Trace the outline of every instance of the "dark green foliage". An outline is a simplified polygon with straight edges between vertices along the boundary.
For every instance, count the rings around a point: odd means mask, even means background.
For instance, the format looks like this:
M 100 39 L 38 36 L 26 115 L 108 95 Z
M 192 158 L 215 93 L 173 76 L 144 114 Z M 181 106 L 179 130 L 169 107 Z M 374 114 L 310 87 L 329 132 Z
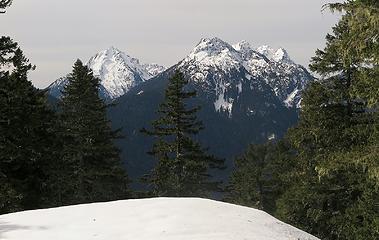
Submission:
M 378 208 L 372 208 L 371 202 L 378 202 L 378 186 L 367 171 L 377 172 L 378 158 L 370 160 L 369 166 L 365 160 L 368 152 L 360 156 L 352 154 L 356 148 L 366 148 L 371 137 L 368 129 L 372 129 L 373 125 L 368 126 L 359 122 L 366 122 L 367 116 L 363 112 L 361 117 L 351 112 L 351 107 L 355 105 L 330 103 L 334 98 L 326 98 L 323 103 L 316 101 L 322 94 L 317 90 L 319 86 L 323 89 L 322 85 L 310 87 L 308 93 L 314 92 L 316 102 L 309 105 L 316 107 L 313 112 L 306 112 L 306 102 L 304 105 L 299 126 L 290 132 L 290 137 L 298 153 L 297 161 L 299 162 L 296 172 L 298 181 L 293 181 L 293 187 L 288 190 L 280 200 L 279 217 L 312 233 L 324 239 L 366 239 L 370 236 L 377 236 L 378 224 L 377 217 L 379 213 Z M 362 211 L 357 215 L 357 207 L 369 211 L 369 215 Z
M 196 91 L 186 91 L 185 89 L 187 82 L 182 74 L 178 70 L 170 80 L 166 90 L 164 103 L 161 104 L 158 113 L 160 117 L 152 123 L 153 130 L 150 131 L 145 129 L 141 130 L 148 135 L 153 136 L 156 140 L 149 154 L 153 155 L 158 161 L 156 167 L 147 178 L 153 189 L 154 195 L 159 196 L 206 196 L 213 191 L 218 190 L 218 183 L 210 180 L 209 168 L 223 168 L 223 161 L 206 154 L 206 150 L 202 148 L 200 144 L 193 140 L 193 137 L 203 129 L 202 123 L 197 120 L 196 114 L 199 110 L 199 107 L 195 107 L 189 108 L 185 101 L 196 96 Z
M 322 168 L 317 168 L 318 172 L 311 175 L 303 175 L 301 180 L 295 182 L 281 197 L 277 202 L 279 210 L 276 216 L 324 239 L 377 239 L 379 236 L 378 219 L 379 221 L 379 207 L 378 203 L 379 191 L 377 184 L 373 178 L 370 178 L 366 168 L 361 163 L 357 162 L 360 156 L 352 151 L 347 154 L 339 152 L 324 159 L 330 166 Z M 362 157 L 368 153 L 362 151 Z
M 75 63 L 72 74 L 69 77 L 69 82 L 63 92 L 63 97 L 60 106 L 60 131 L 63 148 L 61 158 L 56 164 L 56 176 L 58 180 L 55 184 L 57 203 L 61 205 L 123 199 L 129 196 L 128 187 L 128 179 L 119 158 L 119 151 L 114 145 L 113 140 L 118 137 L 116 132 L 112 131 L 110 124 L 106 116 L 106 106 L 102 100 L 98 97 L 99 80 L 93 76 L 92 72 L 79 60 Z
M 8 37 L 2 36 L 0 39 L 0 62 L 2 72 L 3 70 L 3 69 L 6 64 L 10 64 L 13 63 L 14 53 L 16 51 L 17 47 L 17 43 L 15 43 L 12 39 Z
M 232 178 L 232 194 L 234 201 L 268 210 L 264 203 L 264 198 L 271 195 L 261 190 L 265 183 L 267 168 L 272 163 L 278 162 L 278 168 L 271 168 L 276 183 L 284 186 L 273 199 L 275 206 L 274 215 L 323 239 L 337 240 L 352 239 L 379 239 L 379 120 L 379 101 L 378 40 L 378 24 L 379 14 L 378 1 L 359 0 L 329 5 L 332 9 L 345 11 L 343 17 L 333 29 L 333 34 L 328 34 L 326 47 L 322 50 L 317 50 L 310 67 L 315 72 L 321 75 L 322 79 L 311 84 L 303 94 L 302 106 L 298 125 L 289 131 L 286 138 L 289 142 L 288 148 L 284 150 L 288 164 L 274 158 L 270 161 L 268 145 L 252 147 L 243 159 L 237 161 L 237 169 Z M 247 183 L 242 180 L 249 179 Z
M 34 209 L 42 206 L 45 198 L 46 182 L 48 177 L 46 167 L 50 160 L 54 158 L 54 144 L 55 140 L 54 136 L 54 115 L 47 106 L 45 93 L 34 88 L 27 78 L 27 73 L 34 68 L 24 56 L 22 52 L 14 42 L 9 37 L 2 37 L 0 40 L 0 63 L 1 67 L 0 76 L 0 180 L 1 184 L 0 205 L 0 212 L 2 213 L 25 209 Z M 9 68 L 13 72 L 4 71 Z
M 253 207 L 264 210 L 266 210 L 266 203 L 265 198 L 269 190 L 267 190 L 268 186 L 267 182 L 271 176 L 268 176 L 267 167 L 269 165 L 268 152 L 269 145 L 251 145 L 242 157 L 237 159 L 235 165 L 236 169 L 231 178 L 230 184 L 232 189 L 230 194 L 233 202 L 242 205 Z
M 235 161 L 235 169 L 230 180 L 229 193 L 226 199 L 228 201 L 238 204 L 261 209 L 271 214 L 274 214 L 276 210 L 276 200 L 286 188 L 289 181 L 288 177 L 283 172 L 290 172 L 293 167 L 293 154 L 290 150 L 288 145 L 284 140 L 277 143 L 269 143 L 261 145 L 250 145 L 246 153 Z
M 277 203 L 278 209 L 277 215 L 286 221 L 312 233 L 323 239 L 379 239 L 379 190 L 378 171 L 379 167 L 378 128 L 378 69 L 375 50 L 377 43 L 368 39 L 366 34 L 371 33 L 369 27 L 363 19 L 377 19 L 377 6 L 369 1 L 349 1 L 344 4 L 331 5 L 335 8 L 339 8 L 347 10 L 339 22 L 333 29 L 333 34 L 327 35 L 327 47 L 323 50 L 317 50 L 316 55 L 312 60 L 311 69 L 324 77 L 319 82 L 312 84 L 304 94 L 299 125 L 289 132 L 288 137 L 297 153 L 297 166 L 294 170 L 294 180 L 291 187 L 280 198 Z M 356 28 L 364 28 L 368 31 L 358 32 Z M 367 38 L 365 42 L 357 42 L 357 39 Z
M 8 7 L 12 4 L 12 0 L 0 0 L 0 15 L 1 13 L 5 13 L 6 12 L 2 9 L 4 9 Z

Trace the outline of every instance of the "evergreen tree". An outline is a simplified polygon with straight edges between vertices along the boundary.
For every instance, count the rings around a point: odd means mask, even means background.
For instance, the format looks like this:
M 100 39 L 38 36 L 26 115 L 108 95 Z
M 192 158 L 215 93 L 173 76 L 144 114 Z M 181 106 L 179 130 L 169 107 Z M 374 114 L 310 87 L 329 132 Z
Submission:
M 0 59 L 1 73 L 4 75 L 6 71 L 5 67 L 6 67 L 13 63 L 13 57 L 18 45 L 12 39 L 8 37 L 2 36 L 0 39 Z
M 118 137 L 116 132 L 112 130 L 106 115 L 106 105 L 100 98 L 98 94 L 99 86 L 99 79 L 94 77 L 91 71 L 79 60 L 74 64 L 73 71 L 68 78 L 68 83 L 62 93 L 63 95 L 60 107 L 61 136 L 63 144 L 63 148 L 60 163 L 55 171 L 58 181 L 56 182 L 57 200 L 58 204 L 72 204 L 123 199 L 129 196 L 128 185 L 128 179 L 119 157 L 119 151 L 115 146 L 113 140 Z
M 0 203 L 0 212 L 3 213 L 17 210 L 32 209 L 38 208 L 42 206 L 45 198 L 46 183 L 48 176 L 46 167 L 54 156 L 54 115 L 46 103 L 46 98 L 45 93 L 35 88 L 27 78 L 28 72 L 34 68 L 25 57 L 20 49 L 9 37 L 2 37 L 0 40 L 0 64 L 1 68 L 0 75 L 0 180 L 1 184 Z M 11 73 L 7 70 L 11 69 Z
M 12 0 L 0 0 L 0 13 L 4 13 L 6 12 L 2 9 L 4 9 L 10 6 L 12 2 Z
M 276 208 L 276 201 L 287 187 L 290 181 L 294 180 L 285 174 L 292 171 L 293 165 L 293 154 L 290 150 L 288 143 L 284 140 L 275 143 L 271 142 L 259 145 L 253 144 L 249 146 L 245 154 L 241 157 L 236 159 L 235 164 L 235 168 L 230 179 L 229 191 L 226 200 L 236 204 L 257 208 L 265 211 L 271 214 L 275 214 Z
M 231 179 L 232 189 L 231 196 L 233 201 L 242 204 L 262 208 L 289 223 L 297 226 L 323 239 L 379 239 L 379 233 L 379 120 L 379 96 L 378 39 L 379 2 L 370 0 L 358 0 L 329 5 L 333 10 L 344 11 L 343 17 L 333 29 L 333 34 L 328 34 L 325 50 L 317 50 L 310 68 L 321 76 L 321 80 L 311 83 L 303 95 L 299 124 L 289 131 L 286 137 L 290 144 L 281 150 L 269 150 L 268 145 L 250 147 L 243 158 L 236 161 L 236 169 Z M 265 198 L 270 197 L 270 192 L 264 191 L 265 186 L 275 186 L 275 184 L 284 186 L 274 194 L 275 207 L 273 213 L 265 205 Z M 274 185 L 270 185 L 267 179 L 273 179 Z M 272 173 L 272 177 L 267 177 L 267 173 Z
M 312 60 L 311 69 L 322 76 L 321 80 L 312 84 L 308 88 L 304 94 L 299 124 L 289 132 L 288 137 L 297 153 L 297 164 L 293 171 L 294 179 L 290 187 L 278 201 L 278 216 L 288 222 L 304 229 L 324 239 L 379 239 L 379 192 L 378 171 L 379 167 L 378 134 L 378 66 L 376 49 L 378 42 L 370 38 L 376 34 L 379 28 L 371 29 L 377 24 L 378 14 L 378 5 L 373 1 L 366 1 L 362 0 L 330 5 L 334 9 L 342 9 L 347 10 L 339 22 L 333 29 L 333 34 L 327 35 L 327 44 L 324 50 L 317 50 L 316 55 Z
M 217 191 L 219 183 L 212 181 L 208 170 L 215 168 L 223 169 L 223 161 L 207 154 L 205 149 L 197 142 L 193 138 L 203 127 L 201 122 L 197 120 L 196 114 L 200 108 L 198 107 L 189 108 L 186 100 L 196 97 L 196 91 L 186 91 L 187 81 L 182 73 L 176 71 L 174 75 L 170 78 L 168 86 L 165 93 L 165 100 L 160 106 L 158 113 L 160 117 L 152 123 L 152 131 L 144 129 L 141 131 L 148 135 L 153 136 L 156 140 L 149 154 L 153 155 L 158 161 L 154 170 L 147 176 L 147 180 L 152 186 L 154 195 L 159 196 L 206 196 L 213 191 Z
M 236 204 L 254 207 L 259 209 L 266 210 L 265 202 L 266 188 L 267 186 L 266 181 L 268 180 L 266 174 L 266 168 L 268 164 L 267 154 L 269 146 L 267 145 L 250 145 L 246 153 L 240 158 L 236 159 L 235 164 L 235 170 L 231 178 L 230 182 L 232 190 L 231 191 L 232 202 L 236 203 Z

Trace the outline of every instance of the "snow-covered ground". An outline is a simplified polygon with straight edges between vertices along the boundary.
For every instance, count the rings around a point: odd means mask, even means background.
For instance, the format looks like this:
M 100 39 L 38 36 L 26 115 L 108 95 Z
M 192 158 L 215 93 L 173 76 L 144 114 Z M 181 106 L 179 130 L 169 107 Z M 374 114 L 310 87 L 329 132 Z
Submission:
M 6 240 L 316 240 L 316 238 L 276 219 L 264 212 L 254 209 L 210 200 L 190 198 L 157 198 L 155 199 L 131 200 L 81 205 L 42 210 L 28 211 L 0 216 L 0 240 Z

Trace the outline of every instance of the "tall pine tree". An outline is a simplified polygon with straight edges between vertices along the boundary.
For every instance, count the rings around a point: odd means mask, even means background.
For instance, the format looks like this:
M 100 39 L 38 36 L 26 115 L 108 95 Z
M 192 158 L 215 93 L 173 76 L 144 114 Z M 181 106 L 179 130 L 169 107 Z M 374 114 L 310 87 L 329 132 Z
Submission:
M 150 153 L 158 160 L 156 167 L 147 178 L 153 189 L 154 196 L 207 196 L 213 191 L 217 191 L 219 183 L 212 181 L 209 170 L 213 168 L 223 168 L 223 161 L 207 154 L 205 149 L 201 147 L 200 143 L 196 142 L 193 138 L 203 127 L 202 123 L 197 120 L 196 114 L 200 108 L 198 107 L 188 107 L 188 100 L 196 96 L 196 91 L 186 91 L 186 87 L 188 83 L 181 72 L 177 71 L 170 79 L 165 94 L 165 99 L 158 110 L 159 118 L 152 123 L 152 130 L 143 129 L 142 132 L 154 137 L 156 140 Z
M 91 71 L 79 60 L 74 64 L 73 71 L 68 78 L 68 83 L 62 92 L 63 96 L 60 106 L 60 118 L 61 136 L 63 144 L 63 148 L 60 163 L 55 171 L 60 181 L 56 182 L 57 200 L 58 204 L 71 204 L 122 199 L 129 197 L 128 183 L 128 179 L 119 157 L 119 151 L 114 144 L 114 139 L 118 137 L 117 132 L 112 131 L 110 123 L 107 119 L 106 112 L 106 106 L 102 99 L 98 96 L 99 86 L 99 79 L 94 77 Z
M 48 107 L 45 93 L 33 87 L 32 83 L 27 78 L 28 72 L 34 68 L 25 57 L 19 46 L 8 37 L 0 37 L 0 64 L 1 68 L 0 75 L 0 180 L 1 184 L 0 201 L 0 213 L 18 210 L 33 209 L 43 206 L 47 197 L 46 192 L 46 183 L 49 177 L 47 167 L 54 158 L 55 146 L 56 139 L 54 132 L 54 114 Z
M 316 55 L 312 60 L 311 69 L 321 75 L 322 79 L 312 84 L 304 94 L 299 125 L 289 132 L 288 136 L 298 155 L 292 186 L 284 194 L 278 202 L 279 210 L 279 217 L 308 231 L 324 239 L 379 239 L 379 186 L 378 177 L 379 155 L 377 142 L 378 136 L 377 108 L 378 76 L 378 64 L 375 51 L 377 47 L 377 28 L 372 28 L 378 18 L 378 6 L 375 2 L 362 0 L 330 5 L 334 9 L 342 9 L 346 10 L 342 18 L 333 30 L 333 34 L 327 35 L 327 44 L 324 50 L 317 50 Z

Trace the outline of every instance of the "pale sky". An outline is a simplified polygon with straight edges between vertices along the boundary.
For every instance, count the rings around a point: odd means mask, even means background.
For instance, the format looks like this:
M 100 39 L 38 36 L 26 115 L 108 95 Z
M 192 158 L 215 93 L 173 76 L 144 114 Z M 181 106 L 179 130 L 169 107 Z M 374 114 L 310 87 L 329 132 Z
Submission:
M 294 61 L 307 66 L 317 48 L 322 48 L 325 43 L 325 35 L 338 20 L 338 16 L 327 11 L 321 12 L 322 5 L 330 1 L 324 0 L 14 0 L 14 4 L 8 9 L 7 14 L 0 14 L 0 27 L 1 35 L 8 35 L 18 42 L 26 55 L 37 68 L 30 76 L 35 86 L 43 89 L 58 78 L 69 73 L 75 60 L 79 58 L 86 62 L 94 54 L 111 46 L 116 47 L 134 57 L 138 58 L 144 63 L 158 63 L 169 67 L 184 58 L 203 37 L 218 37 L 232 44 L 245 39 L 255 47 L 265 44 L 275 47 L 285 47 Z

